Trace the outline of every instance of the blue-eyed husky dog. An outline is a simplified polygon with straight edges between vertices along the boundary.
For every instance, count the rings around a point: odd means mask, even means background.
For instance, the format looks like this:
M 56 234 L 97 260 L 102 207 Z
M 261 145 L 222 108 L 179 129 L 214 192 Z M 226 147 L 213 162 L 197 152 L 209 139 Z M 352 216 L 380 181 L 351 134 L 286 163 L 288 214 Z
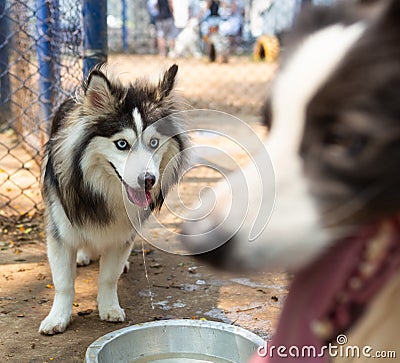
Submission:
M 98 311 L 101 319 L 114 322 L 124 321 L 126 315 L 118 303 L 117 282 L 129 255 L 136 230 L 152 211 L 161 207 L 165 196 L 171 186 L 178 182 L 187 161 L 186 149 L 189 145 L 189 140 L 178 117 L 174 114 L 177 110 L 177 103 L 173 88 L 178 67 L 174 65 L 168 69 L 157 83 L 140 80 L 125 86 L 103 65 L 92 70 L 75 99 L 70 99 L 63 103 L 56 113 L 53 121 L 50 138 L 45 148 L 42 170 L 43 194 L 46 210 L 48 256 L 55 288 L 55 297 L 51 311 L 41 324 L 39 330 L 42 334 L 53 334 L 63 332 L 71 320 L 76 264 L 88 264 L 91 258 L 100 256 L 100 268 L 98 284 Z

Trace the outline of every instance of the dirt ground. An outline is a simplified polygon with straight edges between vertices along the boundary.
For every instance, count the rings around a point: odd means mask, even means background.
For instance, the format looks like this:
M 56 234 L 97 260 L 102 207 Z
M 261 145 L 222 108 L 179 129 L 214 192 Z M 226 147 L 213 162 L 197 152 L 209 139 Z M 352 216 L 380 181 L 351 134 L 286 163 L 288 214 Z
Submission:
M 138 237 L 130 258 L 130 271 L 122 275 L 119 283 L 120 305 L 126 310 L 127 322 L 115 324 L 99 320 L 96 304 L 98 262 L 78 269 L 75 301 L 73 309 L 73 321 L 65 333 L 52 336 L 43 336 L 38 333 L 39 324 L 49 311 L 53 301 L 54 289 L 46 256 L 45 237 L 41 215 L 8 219 L 0 215 L 0 362 L 83 362 L 86 349 L 95 340 L 108 332 L 134 324 L 154 320 L 179 318 L 217 320 L 249 329 L 264 338 L 270 337 L 287 292 L 288 277 L 282 273 L 261 273 L 250 275 L 236 275 L 213 270 L 190 257 L 166 253 L 145 243 L 145 261 L 142 252 L 142 240 Z M 239 113 L 247 96 L 246 112 L 260 102 L 244 92 L 240 98 L 234 92 L 243 76 L 243 65 L 232 63 L 230 69 L 234 76 L 231 83 L 222 95 L 221 88 L 217 88 L 209 104 L 210 108 L 219 108 L 220 102 L 228 102 Z M 180 186 L 186 196 L 193 197 L 202 186 L 217 182 L 218 178 L 205 170 L 197 170 L 191 175 L 187 175 Z M 202 97 L 203 88 L 199 88 L 184 75 L 193 72 L 194 63 L 185 63 L 181 69 L 182 86 L 186 97 Z M 262 72 L 266 65 L 257 65 L 266 79 L 261 79 L 252 72 L 248 74 L 250 87 L 262 88 L 272 73 L 270 66 L 267 74 Z M 168 230 L 157 225 L 147 224 L 144 228 L 155 238 L 166 241 L 170 238 Z M 179 222 L 165 207 L 158 218 L 162 225 L 177 229 Z M 260 136 L 265 132 L 254 117 L 249 117 L 246 121 Z M 235 126 L 228 121 L 227 128 L 234 136 Z M 211 65 L 223 73 L 226 65 Z M 117 60 L 123 63 L 132 61 L 132 58 L 121 58 Z M 150 70 L 139 68 L 146 73 Z M 242 72 L 235 72 L 235 67 Z
M 228 112 L 235 115 L 260 115 L 261 107 L 265 101 L 268 90 L 268 84 L 271 80 L 277 68 L 277 63 L 257 62 L 252 60 L 250 56 L 231 57 L 228 63 L 209 63 L 206 58 L 194 59 L 173 59 L 150 55 L 117 55 L 109 56 L 109 63 L 119 74 L 122 79 L 132 80 L 138 77 L 154 77 L 159 75 L 161 71 L 176 63 L 179 68 L 177 76 L 177 89 L 185 99 L 185 107 L 213 109 Z
M 270 336 L 286 294 L 287 279 L 285 275 L 266 273 L 249 276 L 238 276 L 210 270 L 207 266 L 201 265 L 193 258 L 164 253 L 147 245 L 145 258 L 149 280 L 146 279 L 140 240 L 136 242 L 130 260 L 130 271 L 122 276 L 119 283 L 119 293 L 121 306 L 126 310 L 127 322 L 117 324 L 100 321 L 97 313 L 96 302 L 96 284 L 98 268 L 97 263 L 78 269 L 76 284 L 76 294 L 73 312 L 73 321 L 65 333 L 52 336 L 43 336 L 37 332 L 40 322 L 49 311 L 53 300 L 54 290 L 42 235 L 42 225 L 40 219 L 25 227 L 34 229 L 32 238 L 19 230 L 17 235 L 10 234 L 16 242 L 8 245 L 4 244 L 0 253 L 0 362 L 83 362 L 86 349 L 94 340 L 111 331 L 134 324 L 154 320 L 179 318 L 217 320 L 247 328 L 265 338 Z

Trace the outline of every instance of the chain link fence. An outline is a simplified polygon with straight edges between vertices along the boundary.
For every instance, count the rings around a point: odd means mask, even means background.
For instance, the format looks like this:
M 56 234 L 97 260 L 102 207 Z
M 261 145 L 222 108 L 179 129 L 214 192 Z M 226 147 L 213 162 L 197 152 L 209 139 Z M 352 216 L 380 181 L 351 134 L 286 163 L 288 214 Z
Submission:
M 267 91 L 267 85 L 273 76 L 279 51 L 279 37 L 291 26 L 302 0 L 228 0 L 223 2 L 229 5 L 224 11 L 220 0 L 221 15 L 217 23 L 211 21 L 206 0 L 174 0 L 177 31 L 174 45 L 170 45 L 169 58 L 158 54 L 157 39 L 154 17 L 149 6 L 152 0 L 107 0 L 107 26 L 109 61 L 120 66 L 122 77 L 132 78 L 157 74 L 175 61 L 179 66 L 179 87 L 183 96 L 186 107 L 213 109 L 228 112 L 245 120 L 257 118 Z M 38 212 L 42 207 L 39 182 L 41 149 L 47 138 L 47 132 L 53 112 L 64 99 L 73 93 L 82 80 L 82 72 L 84 68 L 85 18 L 89 16 L 96 21 L 96 12 L 100 6 L 89 12 L 84 6 L 89 0 L 1 0 L 0 5 L 0 216 Z M 220 32 L 232 19 L 239 21 L 236 33 Z M 181 48 L 190 46 L 196 44 L 196 51 L 185 53 Z M 313 0 L 317 4 L 330 4 L 334 0 Z M 91 37 L 100 38 L 96 31 L 92 31 Z M 225 47 L 228 51 L 221 59 Z
M 82 68 L 81 53 L 82 55 L 81 1 L 60 0 L 56 1 L 20 0 L 2 0 L 0 7 L 0 181 L 0 214 L 5 215 L 35 212 L 41 208 L 41 201 L 39 183 L 40 153 L 47 136 L 48 123 L 54 110 L 66 96 L 70 94 L 81 80 Z

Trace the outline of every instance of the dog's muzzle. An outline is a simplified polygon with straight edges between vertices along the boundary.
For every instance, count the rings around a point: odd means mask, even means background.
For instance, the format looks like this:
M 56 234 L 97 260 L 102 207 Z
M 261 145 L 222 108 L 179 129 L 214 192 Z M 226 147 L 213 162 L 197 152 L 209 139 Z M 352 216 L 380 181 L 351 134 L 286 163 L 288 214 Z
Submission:
M 151 190 L 154 185 L 155 185 L 156 181 L 156 177 L 152 174 L 148 172 L 141 174 L 138 177 L 138 182 L 139 186 L 147 191 Z
M 110 164 L 125 188 L 129 201 L 137 206 L 145 208 L 149 206 L 151 202 L 151 196 L 150 191 L 156 183 L 156 178 L 153 174 L 146 172 L 138 176 L 138 183 L 140 188 L 133 188 L 127 183 L 125 181 L 118 172 L 115 166 L 110 162 Z

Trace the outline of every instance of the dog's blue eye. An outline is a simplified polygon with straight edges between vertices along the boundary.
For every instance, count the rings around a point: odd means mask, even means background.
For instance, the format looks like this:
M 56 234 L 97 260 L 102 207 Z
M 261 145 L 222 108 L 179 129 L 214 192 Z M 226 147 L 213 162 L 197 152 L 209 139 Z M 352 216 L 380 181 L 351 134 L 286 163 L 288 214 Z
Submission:
M 153 148 L 157 148 L 159 144 L 159 139 L 155 138 L 152 138 L 150 141 L 150 147 Z
M 119 150 L 128 150 L 129 148 L 129 143 L 124 139 L 120 139 L 114 142 L 116 146 Z

